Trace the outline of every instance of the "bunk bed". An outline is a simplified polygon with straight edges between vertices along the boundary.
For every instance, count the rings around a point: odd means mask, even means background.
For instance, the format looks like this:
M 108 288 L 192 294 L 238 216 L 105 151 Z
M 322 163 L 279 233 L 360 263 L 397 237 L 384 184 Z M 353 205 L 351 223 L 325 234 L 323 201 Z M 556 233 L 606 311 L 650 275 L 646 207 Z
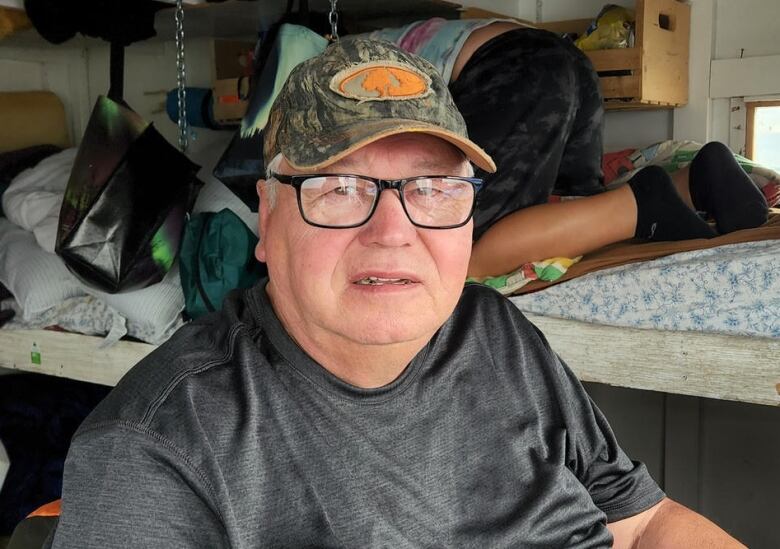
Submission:
M 544 333 L 552 346 L 582 380 L 622 387 L 778 406 L 780 401 L 780 334 L 762 336 L 651 329 L 601 324 L 540 314 L 539 311 L 527 315 Z M 103 337 L 40 329 L 1 329 L 0 334 L 0 367 L 66 377 L 113 386 L 131 367 L 154 349 L 156 345 L 135 341 L 119 340 L 108 346 Z M 53 136 L 67 135 L 65 115 L 49 116 L 50 123 L 41 126 L 44 131 L 16 145 L 20 147 L 52 142 Z M 11 150 L 18 134 L 5 125 L 0 131 L 0 143 L 6 143 L 5 150 Z M 775 249 L 780 253 L 780 240 L 775 240 Z M 513 298 L 522 310 L 522 298 Z M 33 100 L 31 109 L 38 110 Z
M 777 358 L 780 354 L 780 338 L 742 336 L 686 331 L 657 330 L 605 325 L 528 313 L 529 318 L 545 333 L 551 344 L 582 380 L 618 386 L 771 405 L 780 405 L 780 369 Z M 121 340 L 106 348 L 102 337 L 38 329 L 0 330 L 0 366 L 110 385 L 115 384 L 129 368 L 154 349 L 154 344 Z M 65 116 L 48 116 L 52 122 L 44 126 L 45 134 L 31 139 L 42 143 L 52 141 L 52 135 L 61 135 Z M 37 110 L 35 97 L 47 97 L 31 93 L 27 103 Z M 780 252 L 780 242 L 775 242 L 776 248 Z M 32 144 L 28 138 L 23 145 Z

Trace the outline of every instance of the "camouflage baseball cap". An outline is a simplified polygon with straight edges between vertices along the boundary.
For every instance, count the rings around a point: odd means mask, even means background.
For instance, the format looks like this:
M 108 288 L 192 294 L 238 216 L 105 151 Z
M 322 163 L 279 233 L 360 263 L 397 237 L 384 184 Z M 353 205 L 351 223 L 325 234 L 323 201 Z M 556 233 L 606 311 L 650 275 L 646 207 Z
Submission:
M 323 53 L 300 64 L 293 70 L 272 106 L 264 133 L 264 158 L 267 165 L 280 151 L 292 167 L 301 170 L 316 170 L 331 164 L 376 140 L 398 133 L 419 132 L 434 135 L 455 145 L 476 165 L 489 172 L 495 172 L 495 164 L 488 154 L 468 138 L 465 122 L 453 101 L 446 84 L 433 65 L 421 58 L 406 52 L 387 42 L 345 37 L 327 47 Z

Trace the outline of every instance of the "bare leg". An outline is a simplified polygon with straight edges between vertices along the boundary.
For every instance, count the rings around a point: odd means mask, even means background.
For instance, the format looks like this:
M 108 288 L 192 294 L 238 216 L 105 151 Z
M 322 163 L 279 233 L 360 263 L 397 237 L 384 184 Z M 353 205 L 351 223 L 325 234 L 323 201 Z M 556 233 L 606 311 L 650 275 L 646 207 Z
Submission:
M 633 237 L 636 229 L 637 208 L 633 193 L 627 185 L 616 190 L 575 200 L 534 206 L 522 209 L 506 216 L 490 227 L 474 245 L 468 271 L 469 276 L 479 277 L 494 276 L 507 273 L 528 262 L 557 256 L 575 257 L 612 243 Z

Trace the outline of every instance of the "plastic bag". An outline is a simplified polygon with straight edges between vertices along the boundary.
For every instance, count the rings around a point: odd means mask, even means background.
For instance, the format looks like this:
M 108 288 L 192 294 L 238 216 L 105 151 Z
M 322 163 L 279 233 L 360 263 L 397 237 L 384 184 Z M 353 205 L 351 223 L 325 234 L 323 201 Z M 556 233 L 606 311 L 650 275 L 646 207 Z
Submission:
M 191 209 L 201 184 L 196 175 L 199 167 L 166 141 L 154 128 L 133 111 L 101 95 L 96 103 L 74 163 L 61 208 L 55 250 L 73 274 L 86 284 L 109 293 L 138 289 L 161 280 L 171 267 L 178 251 L 186 214 Z
M 596 19 L 591 24 L 585 34 L 575 41 L 575 45 L 584 51 L 591 50 L 625 48 L 633 47 L 633 35 L 634 13 L 630 10 L 616 5 L 608 4 L 601 10 Z

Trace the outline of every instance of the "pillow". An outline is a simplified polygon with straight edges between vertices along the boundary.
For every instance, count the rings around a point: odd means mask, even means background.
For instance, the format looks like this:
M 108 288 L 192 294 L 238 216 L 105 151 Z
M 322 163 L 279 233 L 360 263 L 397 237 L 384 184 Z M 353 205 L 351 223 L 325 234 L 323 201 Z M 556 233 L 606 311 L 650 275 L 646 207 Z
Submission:
M 179 264 L 177 260 L 172 267 L 160 282 L 138 290 L 113 294 L 105 293 L 93 288 L 83 286 L 84 291 L 104 302 L 126 319 L 127 334 L 148 343 L 159 344 L 165 341 L 182 323 L 182 312 L 186 303 L 180 281 Z
M 59 257 L 44 250 L 38 245 L 33 234 L 4 219 L 0 219 L 0 282 L 7 287 L 14 296 L 20 308 L 23 321 L 34 321 L 44 312 L 74 297 L 92 295 L 102 301 L 126 320 L 127 334 L 152 344 L 162 343 L 182 322 L 181 312 L 184 308 L 184 298 L 179 279 L 178 261 L 174 265 L 161 282 L 136 291 L 117 294 L 107 294 L 81 284 L 70 272 Z
M 54 145 L 39 145 L 18 150 L 0 153 L 0 196 L 2 196 L 14 178 L 23 171 L 34 166 L 47 157 L 60 151 L 62 149 Z
M 85 295 L 83 287 L 68 270 L 59 257 L 43 250 L 37 243 L 33 234 L 17 226 L 5 219 L 0 219 L 0 282 L 8 288 L 22 309 L 22 316 L 26 321 L 69 298 Z

